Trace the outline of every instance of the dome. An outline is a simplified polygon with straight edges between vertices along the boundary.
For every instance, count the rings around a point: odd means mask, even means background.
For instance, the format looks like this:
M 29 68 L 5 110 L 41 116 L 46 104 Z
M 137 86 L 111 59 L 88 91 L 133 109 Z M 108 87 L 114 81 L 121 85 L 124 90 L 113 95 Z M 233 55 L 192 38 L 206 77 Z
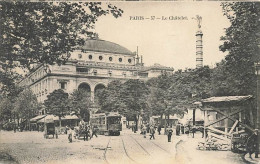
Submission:
M 131 55 L 135 55 L 135 54 L 126 48 L 119 45 L 115 43 L 103 40 L 95 39 L 88 39 L 90 40 L 86 40 L 84 46 L 82 48 L 85 50 L 89 51 L 104 52 L 111 53 L 122 54 Z

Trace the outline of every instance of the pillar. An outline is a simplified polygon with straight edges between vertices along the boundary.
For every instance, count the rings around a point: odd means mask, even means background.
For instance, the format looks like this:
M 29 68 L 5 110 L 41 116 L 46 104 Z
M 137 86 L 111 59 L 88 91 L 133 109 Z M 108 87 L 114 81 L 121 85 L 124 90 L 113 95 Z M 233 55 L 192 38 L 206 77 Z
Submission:
M 195 37 L 196 35 L 196 68 L 200 68 L 203 67 L 203 45 L 202 38 L 203 34 L 201 30 L 199 29 L 196 33 Z

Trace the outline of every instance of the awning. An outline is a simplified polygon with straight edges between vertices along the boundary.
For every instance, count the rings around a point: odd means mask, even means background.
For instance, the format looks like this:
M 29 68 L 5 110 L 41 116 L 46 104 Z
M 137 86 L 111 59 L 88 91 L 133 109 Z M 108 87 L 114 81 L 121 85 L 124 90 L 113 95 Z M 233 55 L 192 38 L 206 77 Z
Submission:
M 60 118 L 63 120 L 79 120 L 79 118 L 75 115 L 65 115 L 67 116 Z
M 206 99 L 202 99 L 202 101 L 200 102 L 205 103 L 212 103 L 221 102 L 225 102 L 238 101 L 236 102 L 247 100 L 253 97 L 252 95 L 247 95 L 249 96 L 229 96 L 215 97 L 211 97 Z
M 58 116 L 51 115 L 47 115 L 47 116 L 43 118 L 36 122 L 40 123 L 44 123 L 44 122 L 48 123 L 52 123 L 57 120 L 59 120 Z
M 46 117 L 39 120 L 38 123 L 45 123 L 43 122 L 50 123 L 56 121 L 60 120 L 59 119 L 59 117 L 57 116 L 51 115 L 47 115 Z M 67 115 L 63 117 L 61 117 L 61 120 L 79 120 L 79 118 L 75 115 Z
M 30 122 L 36 122 L 41 119 L 47 116 L 45 115 L 39 115 L 35 117 L 30 119 Z

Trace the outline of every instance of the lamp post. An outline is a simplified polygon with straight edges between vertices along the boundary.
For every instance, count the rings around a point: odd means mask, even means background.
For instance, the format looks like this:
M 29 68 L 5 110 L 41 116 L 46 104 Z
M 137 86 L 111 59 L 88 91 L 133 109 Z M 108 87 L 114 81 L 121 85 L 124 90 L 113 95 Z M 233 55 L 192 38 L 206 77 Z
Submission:
M 255 154 L 255 157 L 258 158 L 259 149 L 260 139 L 260 130 L 259 132 L 260 128 L 260 62 L 256 63 L 255 64 L 255 70 L 257 78 L 257 98 L 256 96 L 257 100 L 257 110 L 256 121 L 257 137 L 257 145 L 256 150 L 257 150 Z M 258 47 L 260 50 L 260 33 L 255 34 L 259 37 L 258 40 Z
M 257 100 L 257 110 L 256 121 L 257 137 L 257 145 L 256 149 L 257 151 L 255 155 L 256 158 L 258 158 L 259 149 L 260 137 L 259 128 L 260 130 L 260 63 L 255 63 L 255 68 L 257 79 L 257 98 L 256 96 Z M 260 48 L 260 45 L 259 46 Z

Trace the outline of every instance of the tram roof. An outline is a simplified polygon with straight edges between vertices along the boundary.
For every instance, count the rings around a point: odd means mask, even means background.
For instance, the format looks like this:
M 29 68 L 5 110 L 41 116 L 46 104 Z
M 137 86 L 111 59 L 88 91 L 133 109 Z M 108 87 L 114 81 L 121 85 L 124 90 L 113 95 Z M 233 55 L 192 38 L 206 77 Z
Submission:
M 93 113 L 92 118 L 103 117 L 107 116 L 108 117 L 118 117 L 116 116 L 121 117 L 121 115 L 117 112 L 109 112 L 107 113 L 102 113 L 94 114 Z

